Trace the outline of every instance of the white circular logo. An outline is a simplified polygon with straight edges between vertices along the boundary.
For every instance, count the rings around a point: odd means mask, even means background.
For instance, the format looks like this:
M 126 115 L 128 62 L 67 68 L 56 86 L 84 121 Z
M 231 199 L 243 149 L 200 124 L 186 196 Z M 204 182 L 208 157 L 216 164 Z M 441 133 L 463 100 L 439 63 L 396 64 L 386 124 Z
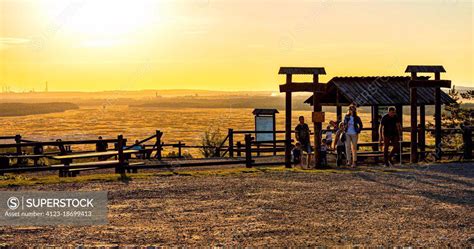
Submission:
M 20 202 L 18 198 L 16 197 L 10 197 L 7 201 L 7 206 L 12 210 L 14 210 L 18 208 L 20 204 Z

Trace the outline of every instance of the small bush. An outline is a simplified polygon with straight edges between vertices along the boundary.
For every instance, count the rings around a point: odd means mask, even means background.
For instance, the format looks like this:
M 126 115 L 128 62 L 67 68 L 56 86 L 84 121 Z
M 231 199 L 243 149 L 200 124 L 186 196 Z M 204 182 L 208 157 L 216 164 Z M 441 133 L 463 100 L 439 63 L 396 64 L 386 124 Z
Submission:
M 217 148 L 221 145 L 225 138 L 224 137 L 221 132 L 219 128 L 215 129 L 211 128 L 209 128 L 202 134 L 201 139 L 201 144 L 202 148 L 200 148 L 200 151 L 202 155 L 206 158 L 215 157 L 219 157 L 219 155 L 215 152 L 217 152 Z

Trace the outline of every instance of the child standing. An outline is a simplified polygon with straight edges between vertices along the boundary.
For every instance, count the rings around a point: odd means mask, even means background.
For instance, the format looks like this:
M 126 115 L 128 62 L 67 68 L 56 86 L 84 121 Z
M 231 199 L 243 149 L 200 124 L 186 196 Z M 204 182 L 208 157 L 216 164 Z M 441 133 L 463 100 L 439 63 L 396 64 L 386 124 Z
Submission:
M 337 130 L 334 143 L 335 143 L 337 155 L 336 165 L 339 167 L 342 163 L 344 159 L 345 155 L 345 141 L 344 124 L 342 121 L 339 125 L 339 129 Z
M 294 164 L 300 166 L 301 164 L 301 156 L 302 152 L 301 145 L 298 141 L 295 145 L 296 146 L 292 149 L 293 161 Z
M 333 135 L 332 126 L 331 124 L 327 126 L 326 133 L 325 132 L 326 138 L 322 140 L 326 140 L 325 144 L 329 147 L 330 150 L 331 148 L 331 147 L 333 140 Z
M 321 147 L 320 149 L 320 153 L 321 163 L 323 167 L 327 167 L 327 152 L 328 148 L 326 139 L 322 139 Z

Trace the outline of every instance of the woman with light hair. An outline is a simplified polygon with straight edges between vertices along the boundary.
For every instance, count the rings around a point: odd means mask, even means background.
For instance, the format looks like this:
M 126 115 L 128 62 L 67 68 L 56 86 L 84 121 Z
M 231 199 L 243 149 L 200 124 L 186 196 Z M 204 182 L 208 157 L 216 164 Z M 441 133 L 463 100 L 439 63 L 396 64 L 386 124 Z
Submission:
M 349 106 L 348 111 L 344 119 L 345 135 L 346 139 L 345 140 L 345 146 L 346 152 L 347 166 L 356 167 L 357 157 L 357 149 L 358 137 L 363 127 L 361 119 L 357 114 L 357 107 L 353 104 Z

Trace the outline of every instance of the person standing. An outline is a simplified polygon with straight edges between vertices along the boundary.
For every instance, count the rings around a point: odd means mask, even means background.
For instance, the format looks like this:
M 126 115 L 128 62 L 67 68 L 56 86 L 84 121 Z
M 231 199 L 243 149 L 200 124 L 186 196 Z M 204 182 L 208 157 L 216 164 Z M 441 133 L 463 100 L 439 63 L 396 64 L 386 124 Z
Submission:
M 336 165 L 337 167 L 341 166 L 345 156 L 345 144 L 344 123 L 342 122 L 340 122 L 339 127 L 336 133 L 335 137 L 334 146 L 336 149 L 337 154 Z
M 357 155 L 357 149 L 358 137 L 363 127 L 362 122 L 360 118 L 357 114 L 356 105 L 350 105 L 347 114 L 344 119 L 345 135 L 346 136 L 345 143 L 346 154 L 347 162 L 347 166 L 356 167 Z
M 310 131 L 309 126 L 305 123 L 304 116 L 300 116 L 299 119 L 299 124 L 296 126 L 295 131 L 295 135 L 296 139 L 301 145 L 302 150 L 306 152 L 307 152 L 307 165 L 305 166 L 309 167 L 310 163 L 311 153 L 310 135 Z
M 325 134 L 326 145 L 328 146 L 328 149 L 332 149 L 333 137 L 333 131 L 332 129 L 335 125 L 333 121 L 330 121 L 330 124 L 327 126 Z
M 383 145 L 384 157 L 384 163 L 386 167 L 391 166 L 392 162 L 392 158 L 395 153 L 399 153 L 400 148 L 399 143 L 402 137 L 402 131 L 401 124 L 397 115 L 396 114 L 396 107 L 388 107 L 388 113 L 382 117 L 380 128 L 379 130 L 380 144 Z M 393 147 L 389 155 L 389 146 Z

